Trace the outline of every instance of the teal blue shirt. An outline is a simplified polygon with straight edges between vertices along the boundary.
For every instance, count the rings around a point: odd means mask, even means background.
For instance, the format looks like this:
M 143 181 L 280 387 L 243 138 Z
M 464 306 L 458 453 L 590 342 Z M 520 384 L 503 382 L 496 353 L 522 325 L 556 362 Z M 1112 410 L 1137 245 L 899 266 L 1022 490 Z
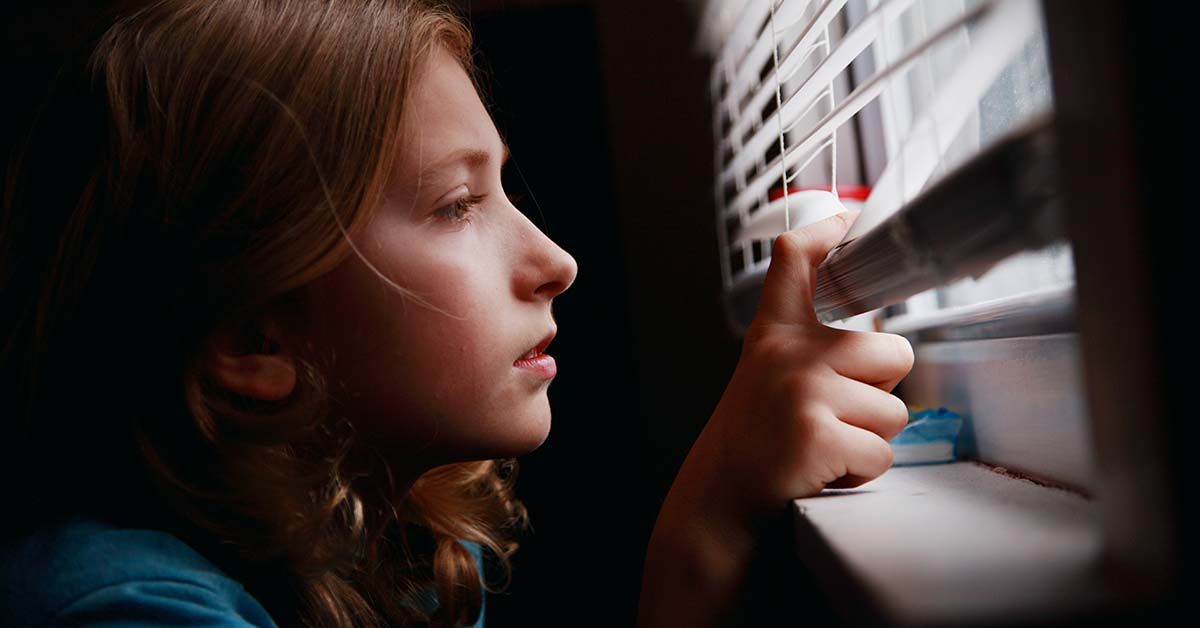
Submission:
M 78 520 L 36 532 L 13 546 L 0 549 L 0 626 L 82 626 L 134 628 L 155 626 L 272 627 L 277 626 L 262 606 L 239 584 L 178 538 L 166 532 L 140 529 L 121 529 L 93 520 Z M 475 557 L 482 574 L 481 551 L 476 543 L 463 543 Z M 474 627 L 483 627 L 483 609 Z

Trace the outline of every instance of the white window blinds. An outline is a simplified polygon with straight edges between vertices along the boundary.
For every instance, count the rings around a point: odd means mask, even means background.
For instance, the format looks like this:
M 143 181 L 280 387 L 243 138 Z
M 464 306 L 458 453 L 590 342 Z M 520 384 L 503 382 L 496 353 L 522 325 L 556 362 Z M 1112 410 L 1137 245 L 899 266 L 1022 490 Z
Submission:
M 980 153 L 980 105 L 1005 71 L 1041 36 L 1040 8 L 1036 0 L 752 0 L 745 2 L 710 0 L 701 25 L 700 44 L 714 59 L 711 87 L 716 145 L 715 193 L 722 274 L 732 317 L 743 324 L 750 318 L 775 235 L 851 206 L 864 210 L 845 242 L 862 238 Z M 827 319 L 902 300 L 933 285 L 920 281 L 885 289 L 887 277 L 865 276 L 861 263 L 842 291 L 858 292 L 858 284 L 876 282 L 869 299 L 843 293 L 839 298 L 863 301 L 854 308 L 828 306 Z M 978 274 L 980 264 L 941 255 L 930 269 L 943 281 L 962 275 L 947 263 Z M 1018 158 L 1046 143 L 1045 132 L 1023 144 L 993 151 L 992 161 Z M 1044 97 L 1006 125 L 1010 129 L 1049 110 L 1048 80 Z M 1039 218 L 1033 217 L 991 231 L 1023 232 Z M 1027 237 L 1023 243 L 993 249 L 1004 257 L 1033 244 Z M 978 177 L 958 182 L 962 190 L 980 186 Z M 988 177 L 997 165 L 978 166 L 976 176 Z M 1055 231 L 1052 227 L 1033 239 L 1040 244 Z M 888 261 L 894 271 L 906 262 L 899 258 Z M 983 221 L 968 228 L 984 228 Z

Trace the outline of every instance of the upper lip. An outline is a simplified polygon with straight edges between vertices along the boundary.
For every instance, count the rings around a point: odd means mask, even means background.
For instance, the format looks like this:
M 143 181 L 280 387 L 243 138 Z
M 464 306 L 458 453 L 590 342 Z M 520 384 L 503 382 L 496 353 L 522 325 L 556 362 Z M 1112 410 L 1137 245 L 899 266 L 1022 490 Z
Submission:
M 536 346 L 522 354 L 519 359 L 524 358 L 532 353 L 534 355 L 542 353 L 548 346 L 556 335 L 556 330 L 552 329 Z

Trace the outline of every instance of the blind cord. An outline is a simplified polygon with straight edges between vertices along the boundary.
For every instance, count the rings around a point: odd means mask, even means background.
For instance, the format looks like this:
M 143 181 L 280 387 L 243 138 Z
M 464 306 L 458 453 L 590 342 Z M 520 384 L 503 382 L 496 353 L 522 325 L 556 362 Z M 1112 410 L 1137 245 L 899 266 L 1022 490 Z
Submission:
M 837 133 L 838 127 L 836 126 L 832 129 L 831 136 L 831 147 L 830 152 L 831 158 L 830 175 L 830 189 L 835 199 L 840 199 L 837 188 Z M 829 113 L 832 113 L 836 105 L 835 86 L 836 76 L 831 78 L 829 86 Z M 826 23 L 825 33 L 827 56 L 832 49 L 832 41 L 830 35 L 829 25 Z
M 774 68 L 773 74 L 775 82 L 776 113 L 775 117 L 777 121 L 780 153 L 781 186 L 784 199 L 785 221 L 785 231 L 790 231 L 790 211 L 787 174 L 785 154 L 785 143 L 782 118 L 782 98 L 781 94 L 782 88 L 779 70 L 779 50 L 776 38 L 776 13 L 775 0 L 770 0 L 770 22 L 769 27 L 772 39 L 772 52 Z

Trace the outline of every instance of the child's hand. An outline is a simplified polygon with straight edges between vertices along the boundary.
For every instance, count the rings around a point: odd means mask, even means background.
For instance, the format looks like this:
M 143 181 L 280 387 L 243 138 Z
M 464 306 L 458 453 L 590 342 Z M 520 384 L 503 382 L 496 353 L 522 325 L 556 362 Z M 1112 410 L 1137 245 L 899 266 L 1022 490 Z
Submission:
M 907 406 L 889 392 L 909 372 L 914 358 L 910 344 L 901 336 L 833 329 L 818 322 L 812 303 L 817 267 L 848 230 L 853 217 L 842 214 L 777 237 L 757 316 L 745 334 L 742 355 L 725 393 L 680 470 L 660 512 L 648 551 L 639 616 L 639 626 L 714 626 L 729 609 L 753 551 L 760 521 L 783 511 L 790 499 L 816 494 L 826 487 L 854 487 L 883 473 L 893 461 L 888 441 L 907 423 Z
M 914 354 L 907 340 L 898 335 L 840 330 L 820 324 L 812 308 L 817 267 L 850 227 L 854 216 L 842 214 L 777 237 L 756 317 L 746 332 L 739 364 L 717 408 L 689 457 L 702 456 L 709 462 L 697 466 L 714 475 L 702 481 L 729 502 L 723 505 L 751 517 L 778 510 L 790 499 L 814 494 L 828 486 L 856 486 L 878 476 L 892 464 L 892 453 L 887 441 L 901 430 L 909 418 L 904 402 L 889 393 L 911 368 Z

